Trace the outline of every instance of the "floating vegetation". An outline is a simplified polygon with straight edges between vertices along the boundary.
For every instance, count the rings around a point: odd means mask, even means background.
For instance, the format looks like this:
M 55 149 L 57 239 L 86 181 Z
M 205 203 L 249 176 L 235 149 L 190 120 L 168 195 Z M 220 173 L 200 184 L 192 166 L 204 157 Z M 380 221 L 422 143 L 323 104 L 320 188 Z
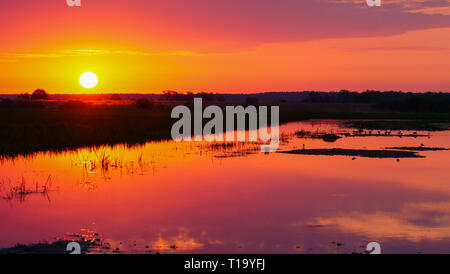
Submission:
M 52 242 L 45 242 L 26 245 L 22 244 L 18 244 L 12 247 L 0 249 L 0 254 L 67 254 L 71 252 L 67 250 L 68 243 L 74 242 L 79 243 L 81 250 L 79 251 L 83 254 L 94 253 L 107 253 L 111 249 L 110 244 L 106 243 L 104 239 L 96 232 L 88 229 L 81 229 L 79 233 L 69 233 L 61 239 L 59 238 Z
M 93 230 L 89 229 L 80 229 L 80 232 L 76 233 L 67 233 L 62 240 L 68 242 L 76 242 L 80 244 L 83 253 L 105 253 L 111 249 L 111 245 L 105 241 L 103 237 L 97 232 Z
M 334 142 L 339 139 L 343 137 L 333 134 L 324 134 L 322 137 L 323 140 L 327 142 Z
M 378 131 L 372 130 L 365 130 L 367 131 L 361 130 L 356 130 L 349 134 L 344 135 L 347 137 L 401 137 L 399 138 L 406 137 L 411 137 L 415 138 L 420 137 L 430 137 L 430 134 L 418 134 L 417 132 L 407 133 L 409 132 L 403 133 L 402 131 L 398 131 L 384 130 L 385 131 L 377 130 Z
M 334 142 L 343 137 L 333 133 L 319 132 L 320 131 L 314 132 L 302 130 L 301 130 L 296 132 L 295 131 L 295 136 L 299 138 L 321 139 L 327 142 Z
M 95 182 L 97 178 L 112 179 L 112 173 L 117 171 L 121 175 L 125 174 L 128 175 L 134 174 L 143 175 L 148 169 L 153 167 L 154 163 L 153 161 L 145 162 L 143 158 L 143 151 L 139 154 L 136 160 L 131 160 L 125 161 L 120 157 L 109 155 L 104 151 L 94 150 L 95 157 L 85 157 L 81 160 L 77 159 L 71 161 L 72 167 L 77 166 L 81 166 L 83 171 L 82 178 L 80 185 L 89 190 L 94 190 L 98 187 Z
M 375 150 L 353 149 L 349 149 L 333 148 L 331 149 L 308 149 L 285 151 L 280 151 L 279 153 L 293 154 L 306 155 L 316 155 L 339 156 L 351 156 L 356 157 L 379 158 L 423 158 L 424 156 L 419 155 L 415 152 L 408 151 L 394 150 Z
M 295 132 L 295 136 L 299 138 L 321 139 L 327 142 L 334 142 L 339 139 L 343 137 L 401 137 L 399 138 L 406 137 L 415 137 L 413 138 L 422 137 L 430 137 L 430 134 L 420 134 L 416 132 L 402 132 L 401 130 L 397 131 L 387 130 L 370 130 L 358 129 L 356 130 L 348 131 L 344 131 L 337 134 L 330 132 L 321 132 L 319 131 L 315 132 L 307 131 L 303 130 Z
M 8 248 L 4 248 L 0 249 L 0 254 L 67 254 L 66 248 L 70 241 L 59 240 L 51 243 L 40 243 L 27 245 L 21 244 L 17 244 L 16 246 Z M 82 253 L 86 253 L 82 249 Z
M 375 130 L 383 130 L 396 131 L 400 130 L 419 131 L 441 131 L 450 129 L 450 124 L 447 122 L 441 122 L 434 120 L 362 120 L 353 120 L 344 122 L 344 125 L 350 127 L 358 129 Z
M 80 186 L 81 186 L 87 190 L 90 191 L 96 190 L 98 187 L 99 186 L 95 183 L 91 181 L 87 180 L 82 180 L 82 182 L 80 182 Z
M 386 149 L 402 150 L 415 151 L 437 151 L 450 150 L 449 148 L 433 147 L 428 147 L 421 146 L 417 147 L 386 147 Z
M 50 174 L 46 180 L 46 181 L 42 183 L 36 182 L 32 184 L 27 183 L 27 182 L 23 176 L 21 180 L 17 185 L 12 185 L 10 180 L 9 183 L 9 189 L 2 193 L 1 198 L 7 201 L 17 201 L 21 203 L 25 201 L 26 197 L 37 194 L 41 195 L 45 197 L 50 201 L 49 192 L 53 190 L 52 185 L 52 180 Z M 5 185 L 4 180 L 1 185 Z
M 261 150 L 261 142 L 215 142 L 206 145 L 206 147 L 201 147 L 206 149 L 206 150 L 213 153 L 215 158 L 219 158 L 240 157 L 249 155 L 254 154 Z

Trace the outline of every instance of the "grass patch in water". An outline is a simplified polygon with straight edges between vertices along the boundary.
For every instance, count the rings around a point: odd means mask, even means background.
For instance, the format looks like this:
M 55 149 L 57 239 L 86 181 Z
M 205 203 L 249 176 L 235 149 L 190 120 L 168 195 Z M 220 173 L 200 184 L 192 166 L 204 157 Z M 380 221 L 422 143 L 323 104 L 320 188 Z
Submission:
M 306 155 L 311 155 L 334 156 L 351 156 L 356 157 L 379 158 L 424 158 L 424 156 L 419 155 L 415 152 L 410 151 L 392 150 L 375 150 L 355 149 L 351 149 L 333 148 L 331 149 L 304 149 L 285 151 L 280 151 L 279 153 L 291 154 Z

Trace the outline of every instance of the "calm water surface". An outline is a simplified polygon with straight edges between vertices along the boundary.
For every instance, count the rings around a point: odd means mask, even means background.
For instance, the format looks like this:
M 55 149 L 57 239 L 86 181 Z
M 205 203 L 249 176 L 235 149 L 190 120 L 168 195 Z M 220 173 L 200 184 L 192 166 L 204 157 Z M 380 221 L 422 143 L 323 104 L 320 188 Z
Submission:
M 298 155 L 278 153 L 265 154 L 260 152 L 258 144 L 241 144 L 225 147 L 218 144 L 186 142 L 160 142 L 132 148 L 121 146 L 52 153 L 39 153 L 29 156 L 2 160 L 0 164 L 0 247 L 9 247 L 21 243 L 26 244 L 54 240 L 58 238 L 80 237 L 98 234 L 109 249 L 99 248 L 91 252 L 110 252 L 116 248 L 125 253 L 338 253 L 363 252 L 367 243 L 374 241 L 381 243 L 383 253 L 407 252 L 412 253 L 450 253 L 450 178 L 449 167 L 450 151 L 430 151 L 418 152 L 426 158 L 385 159 L 339 156 Z M 430 136 L 414 138 L 384 137 L 345 137 L 332 143 L 317 139 L 299 139 L 292 134 L 298 130 L 338 132 L 351 131 L 335 121 L 314 121 L 289 123 L 281 127 L 282 137 L 281 151 L 295 149 L 326 148 L 382 149 L 386 147 L 403 146 L 449 147 L 450 131 L 432 132 Z

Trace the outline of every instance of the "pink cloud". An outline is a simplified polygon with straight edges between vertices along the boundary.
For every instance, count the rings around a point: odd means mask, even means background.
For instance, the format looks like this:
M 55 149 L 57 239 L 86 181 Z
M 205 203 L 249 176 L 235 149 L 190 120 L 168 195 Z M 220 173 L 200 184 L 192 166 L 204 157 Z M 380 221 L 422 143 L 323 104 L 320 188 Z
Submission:
M 0 27 L 0 41 L 7 42 L 8 37 L 5 33 L 17 30 L 19 32 L 27 29 L 37 36 L 41 33 L 46 33 L 52 29 L 67 25 L 67 31 L 75 35 L 84 32 L 101 36 L 106 30 L 117 35 L 126 35 L 128 39 L 137 43 L 149 40 L 167 45 L 173 49 L 194 50 L 198 47 L 209 51 L 226 43 L 239 45 L 244 47 L 262 44 L 336 38 L 387 36 L 403 33 L 408 31 L 444 27 L 450 27 L 450 15 L 410 12 L 419 9 L 439 8 L 450 6 L 447 0 L 413 0 L 409 1 L 393 0 L 384 0 L 381 8 L 368 8 L 364 0 L 321 1 L 317 0 L 300 1 L 296 0 L 195 0 L 191 1 L 179 0 L 82 0 L 82 8 L 68 8 L 63 0 L 30 1 L 0 0 L 0 16 L 3 22 Z

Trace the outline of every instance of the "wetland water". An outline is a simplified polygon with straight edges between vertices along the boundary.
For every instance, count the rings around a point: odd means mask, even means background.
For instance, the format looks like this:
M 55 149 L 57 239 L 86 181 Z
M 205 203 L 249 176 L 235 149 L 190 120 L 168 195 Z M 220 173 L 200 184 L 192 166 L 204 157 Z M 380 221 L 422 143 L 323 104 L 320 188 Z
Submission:
M 450 144 L 450 131 L 402 131 L 402 136 L 378 136 L 345 127 L 341 121 L 312 120 L 287 124 L 280 127 L 281 139 L 279 153 L 261 153 L 259 144 L 247 143 L 232 144 L 184 142 L 156 142 L 129 148 L 124 145 L 53 153 L 48 152 L 2 159 L 0 163 L 0 248 L 63 239 L 87 240 L 96 238 L 97 244 L 89 248 L 92 253 L 292 253 L 342 253 L 363 252 L 367 243 L 375 241 L 381 244 L 383 253 L 450 253 L 450 195 L 449 150 L 436 150 L 430 148 L 448 148 Z M 298 131 L 335 133 L 343 137 L 332 142 L 317 138 L 299 138 Z M 377 157 L 376 151 L 384 151 L 389 147 L 388 157 Z M 411 153 L 419 157 L 400 157 Z

